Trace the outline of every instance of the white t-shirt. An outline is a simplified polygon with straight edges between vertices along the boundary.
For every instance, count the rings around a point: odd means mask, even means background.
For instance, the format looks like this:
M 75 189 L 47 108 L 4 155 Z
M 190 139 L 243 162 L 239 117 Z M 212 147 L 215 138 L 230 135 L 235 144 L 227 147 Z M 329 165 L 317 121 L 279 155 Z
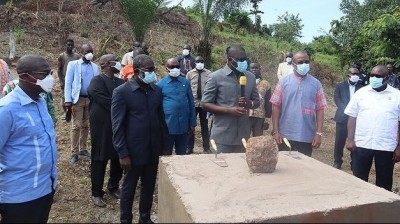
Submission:
M 398 123 L 400 119 L 400 91 L 388 85 L 384 91 L 378 92 L 372 89 L 373 88 L 369 85 L 360 89 L 356 92 L 354 94 L 344 111 L 345 114 L 356 118 L 355 142 L 356 146 L 368 149 L 393 152 L 396 148 L 397 145 Z
M 126 66 L 124 65 L 132 64 L 133 62 L 133 51 L 126 53 L 123 57 L 121 63 L 121 65 Z

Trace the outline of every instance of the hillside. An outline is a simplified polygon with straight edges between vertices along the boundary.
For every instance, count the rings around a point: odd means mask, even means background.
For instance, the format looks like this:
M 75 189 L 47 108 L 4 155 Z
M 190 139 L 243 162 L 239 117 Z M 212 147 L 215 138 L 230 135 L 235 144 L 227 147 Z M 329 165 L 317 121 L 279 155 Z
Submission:
M 76 48 L 86 43 L 90 43 L 94 47 L 95 61 L 102 55 L 106 53 L 114 53 L 122 57 L 129 49 L 133 39 L 130 29 L 124 18 L 120 9 L 113 3 L 109 2 L 102 6 L 89 5 L 89 0 L 75 0 L 65 1 L 61 11 L 58 4 L 62 0 L 42 0 L 38 6 L 34 0 L 27 0 L 15 7 L 0 5 L 0 57 L 7 58 L 8 54 L 9 28 L 14 27 L 17 43 L 17 58 L 29 53 L 39 54 L 47 58 L 52 65 L 53 71 L 56 72 L 57 55 L 64 51 L 63 42 L 66 37 L 74 39 Z M 81 160 L 75 165 L 69 165 L 69 125 L 60 119 L 56 127 L 59 152 L 59 186 L 51 212 L 49 222 L 114 222 L 119 222 L 119 204 L 106 193 L 105 197 L 107 208 L 99 208 L 94 206 L 91 201 L 90 184 L 90 162 Z M 179 55 L 184 44 L 193 44 L 193 31 L 198 25 L 193 18 L 183 15 L 181 10 L 166 15 L 153 24 L 145 41 L 149 46 L 149 51 L 156 63 L 158 76 L 163 76 L 166 72 L 163 65 L 168 58 Z M 252 60 L 258 61 L 262 66 L 264 78 L 274 86 L 277 81 L 276 72 L 279 63 L 282 59 L 282 52 L 287 46 L 277 49 L 273 42 L 255 35 L 234 34 L 227 29 L 223 31 L 216 31 L 216 40 L 212 55 L 214 63 L 212 69 L 220 68 L 225 62 L 225 47 L 234 44 L 244 46 Z M 328 165 L 332 164 L 335 124 L 331 119 L 336 108 L 333 102 L 333 89 L 335 80 L 342 75 L 334 73 L 329 69 L 319 64 L 313 64 L 313 70 L 322 81 L 329 106 L 325 114 L 324 133 L 321 149 L 315 151 L 313 157 Z M 60 98 L 60 89 L 57 78 L 54 93 L 56 114 L 59 118 L 62 114 Z M 343 170 L 349 173 L 349 153 L 345 150 Z M 399 186 L 400 171 L 396 165 L 394 187 Z M 153 206 L 153 219 L 157 219 L 157 191 Z M 134 207 L 134 221 L 138 217 L 136 193 Z M 16 59 L 10 64 L 15 78 L 15 67 Z M 198 128 L 196 128 L 196 141 L 201 139 Z M 195 152 L 200 154 L 200 148 L 196 148 Z M 376 181 L 372 178 L 371 182 Z

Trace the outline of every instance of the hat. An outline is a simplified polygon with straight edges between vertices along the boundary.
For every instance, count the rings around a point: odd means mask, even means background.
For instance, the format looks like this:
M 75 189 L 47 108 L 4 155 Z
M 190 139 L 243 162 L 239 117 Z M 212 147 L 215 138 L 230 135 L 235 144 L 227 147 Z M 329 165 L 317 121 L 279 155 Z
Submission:
M 16 66 L 16 70 L 18 74 L 27 73 L 49 73 L 51 70 L 49 64 L 46 59 L 38 55 L 25 55 L 19 59 Z
M 102 66 L 111 61 L 117 61 L 118 57 L 116 55 L 112 54 L 108 54 L 101 56 L 99 61 L 101 66 Z

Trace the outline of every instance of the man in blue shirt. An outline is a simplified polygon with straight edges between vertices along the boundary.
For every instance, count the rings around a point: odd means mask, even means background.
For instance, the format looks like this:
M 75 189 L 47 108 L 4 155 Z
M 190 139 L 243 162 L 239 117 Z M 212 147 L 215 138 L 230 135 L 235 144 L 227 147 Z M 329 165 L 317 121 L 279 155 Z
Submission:
M 9 94 L 0 100 L 0 123 L 2 127 L 0 134 L 0 205 L 1 223 L 8 223 L 14 222 L 25 223 L 30 222 L 37 223 L 46 223 L 48 218 L 57 184 L 57 150 L 55 138 L 55 132 L 52 119 L 47 111 L 46 101 L 38 95 L 42 92 L 50 92 L 54 83 L 49 64 L 45 59 L 37 55 L 24 55 L 17 63 L 16 69 L 20 80 L 19 85 Z
M 165 115 L 165 119 L 167 124 L 169 133 L 168 146 L 169 155 L 171 153 L 175 144 L 175 153 L 178 155 L 185 155 L 188 144 L 189 134 L 193 134 L 196 123 L 196 117 L 195 113 L 194 100 L 190 83 L 189 81 L 180 75 L 179 63 L 176 58 L 171 58 L 167 60 L 166 68 L 170 72 L 156 84 L 161 88 L 163 97 L 163 107 Z
M 87 141 L 89 130 L 89 100 L 87 90 L 91 80 L 95 76 L 99 75 L 99 69 L 97 65 L 92 62 L 93 56 L 93 48 L 88 44 L 84 44 L 81 48 L 82 58 L 77 60 L 71 61 L 68 64 L 66 72 L 64 92 L 65 103 L 64 103 L 66 110 L 72 114 L 71 143 L 71 148 L 72 154 L 70 159 L 70 163 L 73 164 L 78 161 L 78 155 L 84 156 L 90 158 L 91 156 L 87 149 Z

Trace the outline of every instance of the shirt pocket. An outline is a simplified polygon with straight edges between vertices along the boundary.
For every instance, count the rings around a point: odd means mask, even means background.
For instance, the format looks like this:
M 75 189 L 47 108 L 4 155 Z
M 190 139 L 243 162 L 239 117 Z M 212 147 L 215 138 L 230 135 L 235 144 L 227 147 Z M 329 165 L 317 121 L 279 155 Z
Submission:
M 219 99 L 223 101 L 217 103 L 228 106 L 236 106 L 238 103 L 238 98 L 240 95 L 237 85 L 232 83 L 228 83 L 228 84 L 221 86 L 218 93 L 219 95 Z

